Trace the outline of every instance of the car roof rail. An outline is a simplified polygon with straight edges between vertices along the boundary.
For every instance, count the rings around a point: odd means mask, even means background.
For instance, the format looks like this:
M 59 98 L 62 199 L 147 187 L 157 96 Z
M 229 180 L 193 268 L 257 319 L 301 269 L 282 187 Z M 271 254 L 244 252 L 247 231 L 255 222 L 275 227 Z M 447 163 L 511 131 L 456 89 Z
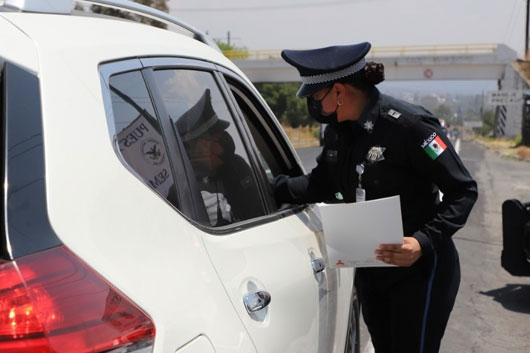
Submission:
M 175 25 L 184 29 L 192 33 L 193 34 L 193 38 L 206 44 L 211 47 L 215 48 L 216 50 L 221 51 L 216 42 L 206 34 L 190 25 L 180 20 L 179 19 L 164 12 L 129 0 L 72 0 L 76 2 L 92 4 L 124 11 L 150 18 L 169 25 Z
M 162 11 L 128 0 L 3 0 L 4 7 L 27 12 L 53 13 L 62 14 L 70 14 L 73 7 L 74 2 L 91 4 L 123 11 L 150 18 L 168 25 L 175 25 L 192 33 L 194 39 L 198 40 L 219 51 L 221 51 L 216 42 L 206 34 L 181 20 Z M 2 7 L 2 1 L 0 0 L 0 7 Z

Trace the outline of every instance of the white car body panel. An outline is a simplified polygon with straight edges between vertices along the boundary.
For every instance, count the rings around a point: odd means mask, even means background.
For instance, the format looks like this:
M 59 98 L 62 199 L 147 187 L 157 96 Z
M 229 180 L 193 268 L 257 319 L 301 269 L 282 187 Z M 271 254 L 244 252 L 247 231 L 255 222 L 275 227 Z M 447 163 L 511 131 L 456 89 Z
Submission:
M 10 49 L 1 51 L 0 61 L 8 60 L 37 74 L 40 79 L 44 137 L 48 210 L 51 225 L 62 242 L 89 265 L 142 308 L 152 319 L 156 327 L 154 352 L 196 352 L 231 352 L 343 352 L 353 277 L 351 271 L 326 269 L 320 285 L 311 268 L 311 249 L 315 257 L 323 257 L 321 233 L 310 227 L 314 214 L 294 215 L 227 236 L 214 236 L 200 231 L 173 207 L 135 177 L 120 161 L 110 140 L 99 68 L 102 63 L 136 57 L 169 56 L 195 58 L 222 65 L 239 74 L 243 80 L 252 86 L 240 70 L 216 50 L 185 36 L 135 23 L 97 18 L 17 13 L 0 13 L 0 33 L 10 33 L 0 37 L 0 46 Z M 241 301 L 250 279 L 272 294 L 270 311 L 263 321 L 250 319 Z M 85 187 L 97 181 L 97 189 Z M 345 310 L 337 313 L 337 305 Z
M 254 346 L 227 298 L 194 227 L 171 206 L 143 184 L 121 164 L 112 146 L 105 117 L 98 66 L 100 61 L 111 57 L 100 58 L 85 45 L 78 51 L 62 52 L 65 48 L 43 39 L 45 46 L 37 39 L 44 127 L 44 142 L 46 154 L 46 181 L 50 222 L 62 242 L 111 283 L 123 292 L 151 316 L 156 326 L 155 352 L 172 352 L 201 333 L 206 332 L 216 347 L 221 347 L 223 352 L 255 352 Z M 29 36 L 46 37 L 47 30 L 43 30 L 42 15 L 36 15 L 8 14 L 14 16 Z M 69 16 L 55 16 L 56 30 L 60 30 L 60 21 L 73 21 Z M 124 54 L 114 49 L 116 56 L 125 57 L 133 51 L 130 44 Z M 93 184 L 94 180 L 99 180 L 97 191 L 83 186 Z M 204 51 L 217 53 L 202 45 Z M 18 58 L 10 57 L 13 62 L 19 62 Z M 100 50 L 108 54 L 108 47 Z M 101 178 L 102 169 L 105 177 Z
M 258 352 L 270 353 L 281 352 L 289 353 L 304 352 L 344 352 L 344 339 L 334 346 L 336 331 L 345 332 L 344 325 L 347 320 L 348 312 L 340 313 L 334 321 L 339 293 L 348 298 L 351 292 L 353 276 L 343 278 L 342 282 L 338 280 L 339 270 L 329 268 L 315 275 L 311 266 L 311 260 L 325 257 L 321 249 L 325 248 L 320 222 L 311 209 L 296 215 L 290 216 L 277 221 L 231 235 L 219 236 L 204 235 L 206 247 L 233 303 L 256 345 Z M 266 290 L 271 296 L 271 303 L 267 308 L 255 314 L 248 314 L 243 303 L 243 298 L 246 294 Z
M 9 50 L 3 51 L 0 57 L 0 65 L 6 60 L 15 62 L 20 66 L 33 73 L 37 73 L 39 68 L 39 64 L 37 52 L 33 41 L 7 19 L 3 17 L 0 12 L 0 33 L 2 34 L 0 37 L 0 47 L 9 48 Z
M 254 340 L 258 351 L 264 353 L 283 352 L 287 353 L 302 352 L 313 353 L 318 352 L 320 337 L 324 338 L 322 344 L 330 343 L 329 333 L 320 334 L 319 329 L 329 330 L 334 328 L 319 324 L 319 283 L 311 268 L 311 250 L 314 254 L 313 258 L 322 258 L 316 236 L 295 215 L 276 222 L 260 226 L 257 232 L 253 229 L 219 237 L 205 236 L 205 243 L 214 264 L 238 313 Z M 243 304 L 243 296 L 265 289 L 271 296 L 271 304 L 257 314 L 249 315 Z M 321 278 L 323 292 L 327 290 L 327 279 Z M 325 313 L 329 308 L 322 306 Z
M 208 339 L 205 336 L 201 335 L 195 339 L 191 342 L 180 348 L 176 353 L 215 353 L 215 351 Z

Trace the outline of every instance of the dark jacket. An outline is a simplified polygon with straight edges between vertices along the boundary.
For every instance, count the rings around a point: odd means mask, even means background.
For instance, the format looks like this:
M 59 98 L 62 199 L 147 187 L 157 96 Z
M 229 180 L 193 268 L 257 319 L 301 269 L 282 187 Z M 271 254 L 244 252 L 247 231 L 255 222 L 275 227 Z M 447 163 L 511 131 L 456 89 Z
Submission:
M 477 197 L 477 185 L 468 172 L 441 127 L 438 119 L 422 107 L 381 94 L 374 88 L 369 104 L 358 121 L 330 124 L 326 130 L 323 150 L 317 159 L 318 165 L 307 175 L 295 178 L 278 178 L 275 191 L 280 202 L 295 203 L 304 203 L 325 201 L 336 202 L 341 198 L 345 202 L 355 202 L 355 190 L 358 186 L 358 176 L 355 166 L 362 163 L 366 166 L 362 178 L 362 186 L 366 191 L 366 200 L 400 195 L 404 236 L 414 236 L 421 245 L 423 255 L 428 257 L 439 244 L 449 238 L 464 225 Z M 368 153 L 375 147 L 383 147 L 383 159 L 371 162 Z M 443 193 L 443 201 L 440 201 L 439 190 Z

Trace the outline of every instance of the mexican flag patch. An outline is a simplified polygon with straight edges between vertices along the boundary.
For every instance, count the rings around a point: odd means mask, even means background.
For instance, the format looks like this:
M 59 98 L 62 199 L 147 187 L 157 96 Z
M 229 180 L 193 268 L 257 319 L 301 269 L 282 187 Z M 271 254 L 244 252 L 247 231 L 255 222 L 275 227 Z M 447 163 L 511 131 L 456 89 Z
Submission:
M 425 146 L 424 150 L 429 156 L 433 160 L 434 160 L 445 151 L 447 147 L 440 137 L 436 136 L 432 141 Z

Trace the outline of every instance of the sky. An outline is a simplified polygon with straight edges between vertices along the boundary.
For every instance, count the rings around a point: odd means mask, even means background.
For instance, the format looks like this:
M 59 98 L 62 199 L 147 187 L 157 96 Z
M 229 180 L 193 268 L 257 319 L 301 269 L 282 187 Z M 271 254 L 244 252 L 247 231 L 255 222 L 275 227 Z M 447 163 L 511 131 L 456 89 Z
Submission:
M 202 31 L 207 31 L 212 37 L 226 42 L 227 32 L 231 31 L 231 42 L 238 46 L 244 46 L 251 50 L 316 48 L 331 45 L 341 45 L 369 41 L 374 47 L 389 46 L 457 44 L 502 43 L 517 51 L 521 58 L 524 53 L 524 40 L 526 0 L 222 0 L 168 0 L 168 5 L 172 14 Z
M 170 12 L 199 29 L 208 32 L 214 38 L 225 39 L 229 30 L 235 44 L 252 49 L 312 48 L 326 45 L 347 44 L 368 41 L 377 46 L 416 45 L 468 43 L 504 43 L 516 50 L 522 55 L 524 49 L 525 9 L 527 0 L 222 0 L 168 0 Z

